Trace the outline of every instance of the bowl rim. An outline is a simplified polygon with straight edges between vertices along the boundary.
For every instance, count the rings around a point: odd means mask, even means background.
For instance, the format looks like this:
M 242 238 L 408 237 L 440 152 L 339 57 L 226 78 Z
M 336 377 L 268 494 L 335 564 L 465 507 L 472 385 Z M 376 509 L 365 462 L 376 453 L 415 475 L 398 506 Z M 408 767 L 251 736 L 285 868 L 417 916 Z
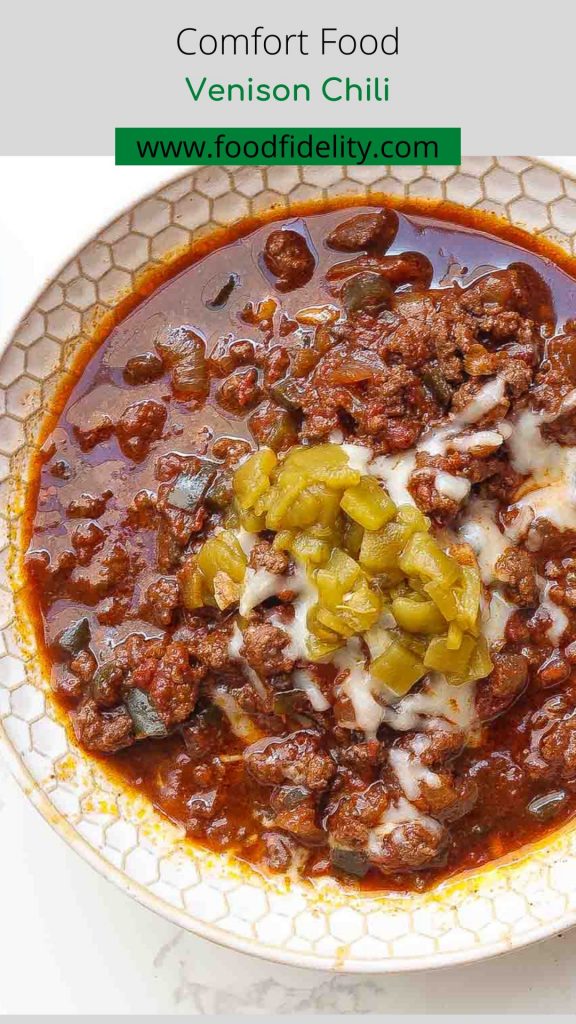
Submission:
M 259 939 L 245 938 L 237 933 L 201 919 L 174 905 L 112 863 L 75 828 L 52 802 L 40 783 L 35 779 L 10 739 L 0 717 L 0 756 L 21 790 L 51 828 L 102 877 L 136 900 L 140 905 L 185 930 L 222 947 L 272 963 L 336 974 L 391 974 L 430 971 L 492 959 L 542 941 L 576 925 L 576 908 L 565 910 L 559 918 L 544 922 L 523 935 L 501 938 L 473 947 L 425 954 L 418 957 L 393 957 L 378 959 L 346 959 L 341 963 L 332 955 L 321 956 L 313 953 L 266 945 Z M 0 360 L 15 338 L 19 327 L 34 309 L 38 301 L 50 285 L 85 247 L 95 240 L 121 217 L 176 183 L 201 169 L 201 165 L 191 165 L 142 193 L 128 205 L 115 208 L 110 217 L 79 244 L 42 284 L 0 341 Z M 521 156 L 530 166 L 548 169 L 576 183 L 576 171 L 570 172 L 551 161 L 528 156 Z M 511 859 L 531 860 L 531 846 L 511 852 Z M 571 828 L 568 824 L 547 838 L 552 839 Z M 494 866 L 492 861 L 480 869 L 480 875 Z M 237 171 L 236 165 L 220 165 L 228 171 Z

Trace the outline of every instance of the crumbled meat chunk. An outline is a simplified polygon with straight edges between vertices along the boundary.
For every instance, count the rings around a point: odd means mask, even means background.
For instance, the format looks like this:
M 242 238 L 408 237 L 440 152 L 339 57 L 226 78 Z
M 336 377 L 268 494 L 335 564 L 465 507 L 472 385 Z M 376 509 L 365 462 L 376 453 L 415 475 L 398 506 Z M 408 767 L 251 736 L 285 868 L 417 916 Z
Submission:
M 264 677 L 290 672 L 294 665 L 294 659 L 286 651 L 290 638 L 284 630 L 267 622 L 248 624 L 243 635 L 243 644 L 241 652 L 253 670 Z
M 289 833 L 306 845 L 315 845 L 326 841 L 326 833 L 318 826 L 316 818 L 316 807 L 313 799 L 307 799 L 294 807 L 283 810 L 278 813 L 274 821 L 274 827 Z
M 187 642 L 188 649 L 195 658 L 208 669 L 214 672 L 220 673 L 233 667 L 229 648 L 231 636 L 231 628 L 225 625 L 220 627 L 211 628 L 205 627 L 194 631 Z
M 448 833 L 445 827 L 436 822 L 415 820 L 395 825 L 392 830 L 380 836 L 370 847 L 370 859 L 383 872 L 403 872 L 432 867 L 438 864 L 448 842 Z
M 265 540 L 257 542 L 252 549 L 249 559 L 249 566 L 255 570 L 264 569 L 272 573 L 279 575 L 283 575 L 287 571 L 289 563 L 289 557 L 286 552 L 274 549 L 271 543 Z
M 132 672 L 129 679 L 130 685 L 146 692 L 167 727 L 183 721 L 190 715 L 194 708 L 197 699 L 199 683 L 203 673 L 201 668 L 191 665 L 188 650 L 183 643 L 175 641 L 168 644 L 159 657 L 145 657 Z
M 91 697 L 87 697 L 71 715 L 74 728 L 77 738 L 88 750 L 105 754 L 110 754 L 129 746 L 135 741 L 134 732 L 132 720 L 126 708 L 121 706 L 108 711 L 102 711 Z
M 318 791 L 326 788 L 336 772 L 336 765 L 332 757 L 322 748 L 319 735 L 310 732 L 303 731 L 293 733 L 282 739 L 271 739 L 262 743 L 258 742 L 244 751 L 244 762 L 249 772 L 263 785 L 277 785 L 285 781 L 289 781 L 297 785 L 304 785 L 311 791 Z
M 536 569 L 531 554 L 522 548 L 508 547 L 498 559 L 495 565 L 495 577 L 505 584 L 507 593 L 511 600 L 516 604 L 522 607 L 535 607 L 539 602 L 539 595 Z
M 180 594 L 178 580 L 174 577 L 161 577 L 148 586 L 145 593 L 144 608 L 147 618 L 156 624 L 163 627 L 170 625 L 180 601 Z
M 167 410 L 165 405 L 155 400 L 149 399 L 129 405 L 120 418 L 116 426 L 116 433 L 120 446 L 125 454 L 136 461 L 142 460 L 148 452 L 152 443 L 161 436 L 167 416 Z
M 368 841 L 370 830 L 379 823 L 390 802 L 389 794 L 383 782 L 378 781 L 356 791 L 337 794 L 328 810 L 328 827 L 332 841 L 347 847 L 364 847 Z
M 73 518 L 84 518 L 97 519 L 103 514 L 106 508 L 107 502 L 111 496 L 111 491 L 100 495 L 94 495 L 87 493 L 83 493 L 77 498 L 70 501 L 66 510 L 68 517 Z
M 310 280 L 315 268 L 315 258 L 309 247 L 305 237 L 295 230 L 287 229 L 283 230 L 274 230 L 267 238 L 263 256 L 266 267 L 277 279 L 276 286 L 281 291 L 289 291 L 302 286 Z
M 339 251 L 348 252 L 368 251 L 384 253 L 388 250 L 394 239 L 398 230 L 398 217 L 394 210 L 388 209 L 383 209 L 378 212 L 359 214 L 347 219 L 336 226 L 327 237 L 326 242 L 329 248 Z
M 528 676 L 528 660 L 524 655 L 505 652 L 492 655 L 494 666 L 491 675 L 477 684 L 476 705 L 479 716 L 482 720 L 488 720 L 499 714 L 508 707 L 525 688 Z
M 236 370 L 227 377 L 221 385 L 217 394 L 217 400 L 224 409 L 236 415 L 240 415 L 246 410 L 253 408 L 262 399 L 262 392 L 258 380 L 258 371 L 252 367 L 240 370 Z

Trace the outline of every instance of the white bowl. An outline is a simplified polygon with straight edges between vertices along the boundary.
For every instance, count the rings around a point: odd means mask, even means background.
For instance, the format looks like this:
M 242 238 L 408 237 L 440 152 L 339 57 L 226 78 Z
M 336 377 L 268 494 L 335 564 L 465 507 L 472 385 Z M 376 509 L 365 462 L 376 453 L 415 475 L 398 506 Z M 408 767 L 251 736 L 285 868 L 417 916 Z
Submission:
M 541 843 L 419 896 L 357 895 L 333 882 L 310 884 L 263 875 L 231 858 L 210 854 L 183 841 L 179 832 L 142 800 L 124 793 L 75 745 L 54 702 L 36 656 L 33 632 L 23 613 L 21 557 L 22 497 L 42 417 L 50 408 L 62 376 L 97 316 L 111 309 L 140 273 L 178 248 L 224 224 L 279 203 L 288 212 L 295 202 L 334 195 L 384 193 L 442 199 L 493 211 L 513 223 L 542 233 L 574 253 L 576 234 L 576 180 L 530 158 L 468 158 L 461 167 L 204 168 L 183 176 L 136 204 L 94 238 L 62 268 L 19 325 L 0 363 L 0 482 L 0 538 L 7 572 L 0 588 L 0 738 L 11 769 L 31 800 L 58 832 L 100 872 L 145 905 L 191 931 L 238 950 L 293 965 L 353 972 L 388 972 L 426 969 L 489 957 L 563 930 L 576 922 L 576 834 L 570 826 Z

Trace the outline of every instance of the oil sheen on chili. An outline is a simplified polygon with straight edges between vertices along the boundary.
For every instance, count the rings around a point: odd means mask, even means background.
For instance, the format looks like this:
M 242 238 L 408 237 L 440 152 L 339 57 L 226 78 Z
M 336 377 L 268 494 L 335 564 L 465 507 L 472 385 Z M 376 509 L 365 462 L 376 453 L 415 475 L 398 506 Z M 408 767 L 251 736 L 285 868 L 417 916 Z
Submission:
M 447 221 L 422 210 L 338 206 L 309 209 L 288 220 L 253 223 L 162 281 L 116 325 L 79 370 L 45 441 L 30 504 L 29 581 L 55 691 L 79 742 L 201 844 L 233 853 L 266 870 L 324 876 L 375 889 L 422 889 L 457 871 L 497 858 L 568 820 L 576 805 L 576 323 L 576 281 L 535 242 L 487 232 L 483 220 Z

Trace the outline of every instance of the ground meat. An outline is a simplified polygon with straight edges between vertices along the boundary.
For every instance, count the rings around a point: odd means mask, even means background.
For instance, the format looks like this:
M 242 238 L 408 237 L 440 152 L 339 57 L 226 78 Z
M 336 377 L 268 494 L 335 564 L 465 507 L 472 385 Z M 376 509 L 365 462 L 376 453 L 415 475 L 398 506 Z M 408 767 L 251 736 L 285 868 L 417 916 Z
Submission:
M 85 426 L 79 425 L 74 426 L 74 435 L 82 452 L 88 452 L 98 445 L 110 439 L 114 432 L 114 423 L 108 414 L 102 412 L 90 418 L 90 424 Z
M 258 742 L 244 751 L 244 762 L 249 772 L 263 785 L 278 785 L 286 781 L 305 786 L 312 792 L 324 790 L 328 786 L 336 771 L 336 765 L 333 759 L 321 746 L 321 739 L 318 734 L 306 731 L 301 731 L 289 735 L 282 739 L 274 739 Z
M 382 872 L 401 872 L 433 867 L 439 863 L 448 841 L 448 832 L 443 826 L 436 822 L 415 820 L 396 825 L 391 831 L 379 837 L 370 847 L 370 859 Z
M 214 714 L 212 710 L 195 714 L 191 720 L 182 727 L 181 734 L 185 744 L 187 754 L 192 761 L 202 762 L 221 751 L 223 739 L 223 731 L 220 717 Z
M 539 594 L 536 569 L 532 557 L 529 552 L 521 548 L 509 547 L 497 560 L 494 571 L 497 579 L 504 583 L 507 594 L 514 603 L 522 607 L 536 607 L 539 602 Z
M 120 706 L 110 711 L 101 711 L 91 697 L 87 697 L 76 710 L 71 712 L 71 718 L 77 738 L 88 750 L 100 753 L 110 754 L 131 745 L 135 738 L 132 720 L 125 706 Z
M 310 798 L 301 802 L 297 806 L 280 811 L 274 821 L 274 827 L 287 832 L 306 845 L 317 845 L 326 842 L 326 833 L 318 826 L 316 816 L 316 808 L 314 800 Z
M 90 650 L 86 649 L 81 651 L 70 661 L 69 668 L 72 673 L 85 684 L 91 680 L 97 665 L 96 659 Z
M 116 426 L 116 435 L 123 453 L 135 461 L 141 461 L 148 452 L 152 443 L 160 437 L 167 417 L 166 405 L 151 399 L 129 405 L 120 418 Z
M 302 286 L 310 280 L 315 268 L 315 258 L 309 247 L 305 237 L 295 230 L 287 229 L 272 231 L 266 241 L 263 255 L 264 263 L 273 276 L 277 278 L 276 287 L 281 291 L 289 291 Z
M 105 532 L 94 522 L 87 522 L 78 525 L 71 534 L 71 542 L 77 556 L 78 564 L 85 566 L 90 562 L 95 552 L 102 548 L 105 540 Z
M 107 502 L 113 493 L 107 490 L 104 494 L 98 495 L 93 495 L 89 493 L 83 493 L 77 498 L 70 501 L 66 509 L 66 513 L 69 518 L 83 518 L 98 519 L 105 511 Z
M 368 251 L 382 254 L 386 252 L 394 240 L 398 229 L 398 216 L 393 210 L 384 209 L 377 212 L 358 214 L 338 224 L 326 238 L 326 243 L 329 248 L 339 251 L 348 252 Z
M 370 829 L 378 824 L 390 802 L 389 792 L 383 782 L 377 781 L 356 791 L 339 793 L 328 808 L 327 825 L 332 841 L 337 845 L 360 848 L 365 846 L 368 840 Z
M 478 315 L 495 310 L 514 311 L 541 324 L 554 321 L 554 306 L 550 289 L 541 276 L 529 264 L 515 263 L 503 270 L 493 271 L 480 278 L 465 290 L 462 297 L 462 303 L 465 308 Z
M 522 763 L 530 778 L 537 780 L 558 779 L 572 780 L 576 775 L 576 715 L 574 693 L 560 693 L 546 700 L 542 706 L 530 716 L 526 727 L 527 744 L 522 753 Z
M 251 551 L 249 559 L 249 566 L 255 570 L 264 569 L 269 572 L 279 575 L 285 574 L 289 565 L 289 557 L 286 552 L 277 550 L 273 548 L 271 543 L 265 540 L 261 540 L 256 543 Z
M 483 720 L 489 720 L 499 714 L 508 707 L 525 688 L 528 676 L 528 661 L 525 655 L 503 652 L 492 655 L 494 669 L 488 678 L 479 682 L 477 686 L 476 699 L 476 706 L 479 717 Z
M 249 624 L 243 633 L 243 645 L 240 651 L 251 667 L 260 675 L 264 677 L 290 672 L 294 666 L 294 659 L 285 650 L 289 643 L 290 638 L 284 630 L 267 622 Z
M 463 776 L 456 776 L 452 771 L 442 770 L 436 773 L 436 780 L 434 786 L 425 780 L 420 785 L 420 795 L 412 801 L 418 809 L 440 821 L 449 822 L 459 819 L 468 813 L 475 804 L 478 798 L 478 787 L 469 779 Z
M 71 597 L 84 601 L 91 606 L 112 589 L 118 585 L 129 588 L 131 584 L 130 575 L 130 558 L 124 545 L 119 541 L 110 540 L 105 542 L 100 549 L 94 551 L 87 566 L 77 564 L 64 586 L 65 593 Z
M 212 628 L 206 627 L 194 631 L 186 641 L 189 652 L 203 665 L 208 669 L 214 672 L 220 673 L 231 669 L 236 673 L 229 651 L 231 635 L 231 626 L 224 625 Z
M 176 577 L 161 577 L 148 586 L 145 593 L 143 612 L 147 618 L 158 626 L 166 627 L 171 624 L 176 610 L 180 602 L 180 589 Z
M 576 716 L 556 723 L 540 740 L 540 753 L 543 759 L 550 765 L 560 768 L 563 777 L 570 778 L 576 776 Z
M 512 802 L 517 805 L 521 800 L 525 800 L 529 781 L 526 773 L 507 750 L 496 750 L 478 759 L 467 758 L 470 762 L 465 772 L 479 790 L 478 809 L 488 813 L 492 819 L 506 819 L 510 812 L 510 806 Z
M 124 380 L 128 383 L 133 385 L 149 383 L 157 379 L 163 375 L 164 371 L 164 366 L 161 359 L 155 354 L 151 352 L 146 352 L 128 359 L 123 371 Z
M 131 674 L 129 681 L 130 685 L 146 692 L 167 728 L 185 720 L 193 710 L 197 699 L 199 683 L 204 671 L 198 666 L 192 666 L 188 650 L 183 643 L 176 641 L 168 644 L 159 658 L 151 656 L 140 662 Z
M 258 371 L 253 367 L 235 371 L 226 378 L 219 388 L 217 394 L 217 400 L 224 409 L 236 415 L 240 415 L 246 410 L 253 408 L 262 399 L 262 392 L 258 380 Z

